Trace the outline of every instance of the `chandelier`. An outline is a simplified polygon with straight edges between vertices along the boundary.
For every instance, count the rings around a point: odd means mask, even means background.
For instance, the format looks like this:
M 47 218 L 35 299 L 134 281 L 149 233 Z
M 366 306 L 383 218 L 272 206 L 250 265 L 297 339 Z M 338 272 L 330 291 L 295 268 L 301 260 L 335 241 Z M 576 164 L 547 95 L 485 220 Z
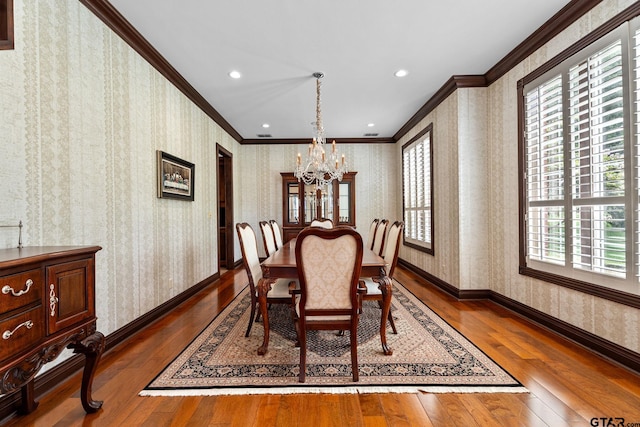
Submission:
M 340 157 L 337 151 L 335 140 L 332 141 L 330 152 L 326 153 L 326 144 L 322 119 L 320 96 L 320 90 L 321 86 L 320 79 L 324 77 L 324 73 L 317 72 L 312 75 L 316 78 L 316 117 L 315 128 L 316 136 L 309 145 L 307 158 L 303 161 L 299 152 L 297 158 L 297 164 L 294 172 L 294 176 L 308 185 L 314 184 L 320 186 L 324 186 L 335 180 L 341 181 L 344 175 L 347 171 L 347 164 L 343 153 Z

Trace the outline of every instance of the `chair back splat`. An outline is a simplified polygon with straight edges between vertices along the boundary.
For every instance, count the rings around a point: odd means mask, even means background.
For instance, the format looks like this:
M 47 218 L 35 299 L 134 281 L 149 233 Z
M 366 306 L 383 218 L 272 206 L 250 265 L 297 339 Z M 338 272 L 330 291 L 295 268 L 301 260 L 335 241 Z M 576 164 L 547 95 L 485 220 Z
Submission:
M 277 250 L 276 245 L 275 239 L 273 231 L 271 224 L 267 221 L 260 221 L 259 224 L 263 238 L 264 247 L 267 257 L 272 255 Z
M 313 227 L 320 227 L 328 229 L 330 229 L 334 227 L 333 222 L 332 220 L 324 218 L 320 219 L 316 219 L 311 222 L 310 226 Z
M 358 381 L 357 342 L 357 332 L 359 317 L 359 288 L 358 283 L 362 265 L 363 248 L 362 237 L 350 227 L 339 227 L 331 229 L 325 229 L 317 227 L 310 227 L 301 231 L 296 240 L 295 252 L 300 284 L 299 298 L 296 305 L 296 329 L 300 346 L 300 372 L 299 381 L 304 383 L 306 372 L 306 331 L 311 330 L 349 330 L 350 336 L 353 381 Z M 298 297 L 294 292 L 294 298 Z
M 280 249 L 283 245 L 283 241 L 282 234 L 280 228 L 278 224 L 275 220 L 270 220 L 269 222 L 272 228 L 272 233 L 273 231 L 275 245 L 276 249 Z
M 386 236 L 386 232 L 389 221 L 386 219 L 381 219 L 377 227 L 375 232 L 374 241 L 372 249 L 377 255 L 382 255 L 382 252 Z
M 394 273 L 398 258 L 400 243 L 404 227 L 404 222 L 400 221 L 396 221 L 387 229 L 387 238 L 382 256 L 388 264 L 387 265 L 387 277 L 393 278 Z
M 372 222 L 369 229 L 367 241 L 367 246 L 369 249 L 373 249 L 373 245 L 374 243 L 376 230 L 378 226 L 380 220 L 377 218 L 372 221 Z

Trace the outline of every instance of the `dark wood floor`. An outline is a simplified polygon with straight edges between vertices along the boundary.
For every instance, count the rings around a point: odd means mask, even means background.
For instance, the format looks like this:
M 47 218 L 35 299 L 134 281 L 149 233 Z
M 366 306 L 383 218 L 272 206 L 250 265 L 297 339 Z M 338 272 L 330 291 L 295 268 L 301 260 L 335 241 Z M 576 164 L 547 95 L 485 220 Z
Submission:
M 594 426 L 610 425 L 640 426 L 640 376 L 616 365 L 488 301 L 459 302 L 399 267 L 395 275 L 403 284 L 521 382 L 531 392 L 524 394 L 374 394 L 352 395 L 284 395 L 197 397 L 139 397 L 137 393 L 184 348 L 201 330 L 244 286 L 246 275 L 240 270 L 230 271 L 221 280 L 132 338 L 129 342 L 105 353 L 93 385 L 93 398 L 104 401 L 103 408 L 97 414 L 85 415 L 79 400 L 80 374 L 76 375 L 41 399 L 38 409 L 30 415 L 8 420 L 7 426 L 322 426 Z

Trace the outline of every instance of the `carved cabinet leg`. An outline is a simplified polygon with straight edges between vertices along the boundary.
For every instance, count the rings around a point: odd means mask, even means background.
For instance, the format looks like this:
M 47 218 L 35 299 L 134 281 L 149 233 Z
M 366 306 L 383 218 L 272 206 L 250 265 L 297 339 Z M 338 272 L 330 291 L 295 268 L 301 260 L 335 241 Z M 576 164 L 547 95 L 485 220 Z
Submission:
M 93 413 L 98 411 L 104 402 L 92 400 L 91 395 L 91 390 L 95 372 L 102 353 L 104 349 L 105 341 L 104 335 L 97 331 L 83 340 L 69 345 L 69 348 L 73 348 L 75 353 L 81 353 L 85 355 L 85 364 L 82 381 L 81 392 L 81 400 L 84 410 L 88 413 Z
M 33 378 L 21 387 L 21 404 L 18 409 L 18 413 L 23 415 L 28 414 L 32 412 L 37 408 L 38 404 L 35 400 L 34 387 L 34 380 Z

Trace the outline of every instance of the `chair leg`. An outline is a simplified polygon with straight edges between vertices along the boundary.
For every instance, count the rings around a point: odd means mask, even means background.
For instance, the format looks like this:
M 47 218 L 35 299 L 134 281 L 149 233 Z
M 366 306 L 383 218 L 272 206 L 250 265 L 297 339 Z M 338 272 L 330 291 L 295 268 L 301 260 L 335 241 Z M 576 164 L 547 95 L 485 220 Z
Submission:
M 256 314 L 255 319 L 256 322 L 258 322 L 261 316 L 261 314 L 259 310 Z M 271 305 L 270 303 L 267 307 L 268 310 L 271 309 Z
M 256 312 L 256 302 L 254 298 L 252 298 L 251 303 L 251 313 L 250 315 L 248 327 L 246 332 L 245 337 L 248 337 L 250 333 L 254 320 L 254 316 L 258 317 L 257 316 L 255 312 Z
M 356 326 L 352 325 L 350 333 L 351 354 L 352 364 L 352 376 L 354 382 L 358 382 L 359 380 L 358 358 L 357 353 L 357 320 L 354 325 Z
M 300 345 L 300 363 L 299 382 L 304 383 L 306 379 L 306 331 L 300 331 L 299 337 Z
M 392 314 L 391 310 L 390 309 L 388 316 L 388 320 L 392 328 L 392 330 L 394 334 L 397 334 L 397 330 L 395 324 Z M 383 308 L 383 305 L 382 300 L 378 300 L 378 304 L 381 309 Z
M 388 315 L 388 319 L 391 325 L 393 333 L 396 334 L 397 334 L 397 330 L 395 324 L 392 314 L 391 310 L 390 310 Z

